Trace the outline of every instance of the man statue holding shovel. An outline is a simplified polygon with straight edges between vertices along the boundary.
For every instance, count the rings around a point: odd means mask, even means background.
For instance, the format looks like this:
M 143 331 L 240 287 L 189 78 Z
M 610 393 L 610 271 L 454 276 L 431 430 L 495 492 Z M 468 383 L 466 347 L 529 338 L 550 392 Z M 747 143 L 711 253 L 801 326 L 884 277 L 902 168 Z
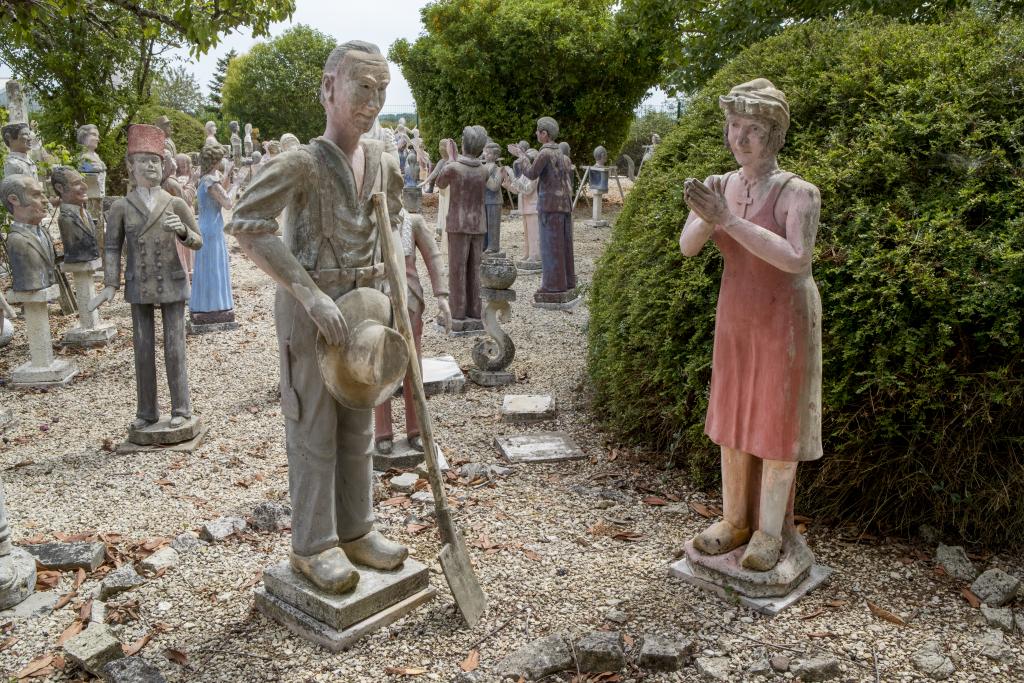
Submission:
M 404 376 L 408 359 L 401 337 L 390 328 L 390 303 L 380 291 L 387 275 L 379 242 L 400 225 L 402 178 L 396 161 L 377 140 L 361 138 L 373 125 L 382 107 L 390 78 L 388 66 L 376 45 L 354 40 L 334 49 L 324 67 L 320 97 L 326 113 L 326 132 L 306 146 L 278 155 L 252 183 L 240 200 L 224 232 L 235 236 L 244 252 L 278 283 L 275 310 L 281 369 L 282 412 L 285 417 L 291 503 L 293 508 L 291 566 L 324 592 L 341 593 L 354 589 L 360 577 L 353 564 L 389 571 L 402 565 L 409 551 L 375 531 L 372 504 L 372 407 L 391 394 Z M 391 224 L 377 225 L 371 200 L 373 192 L 385 193 Z M 274 235 L 284 210 L 283 240 Z

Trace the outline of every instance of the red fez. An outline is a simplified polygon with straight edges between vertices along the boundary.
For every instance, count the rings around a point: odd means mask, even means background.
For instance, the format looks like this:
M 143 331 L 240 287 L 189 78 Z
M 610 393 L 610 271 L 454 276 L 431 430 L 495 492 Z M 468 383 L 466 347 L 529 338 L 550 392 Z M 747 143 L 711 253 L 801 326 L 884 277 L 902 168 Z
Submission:
M 146 124 L 134 124 L 129 126 L 127 137 L 127 155 L 138 153 L 150 153 L 162 157 L 164 152 L 166 135 L 163 130 L 155 126 Z

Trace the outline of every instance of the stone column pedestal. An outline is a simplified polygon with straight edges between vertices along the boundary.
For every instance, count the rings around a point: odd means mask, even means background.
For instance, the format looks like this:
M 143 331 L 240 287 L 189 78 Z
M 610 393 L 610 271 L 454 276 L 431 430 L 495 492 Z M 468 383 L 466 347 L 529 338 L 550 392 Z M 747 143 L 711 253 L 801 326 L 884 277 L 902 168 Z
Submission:
M 517 267 L 507 258 L 493 256 L 485 258 L 481 266 L 481 298 L 485 301 L 484 326 L 490 338 L 482 340 L 473 347 L 472 354 L 476 367 L 469 371 L 470 379 L 476 384 L 489 387 L 506 385 L 515 382 L 515 375 L 507 370 L 515 355 L 515 344 L 499 324 L 510 320 L 511 302 L 516 300 L 516 292 L 508 288 L 516 281 Z
M 584 222 L 587 227 L 609 227 L 610 223 L 602 217 L 603 207 L 603 197 L 605 193 L 601 192 L 594 192 L 592 203 L 593 204 L 592 219 Z
M 48 316 L 47 302 L 56 300 L 59 296 L 59 289 L 56 284 L 46 289 L 26 292 L 8 291 L 7 298 L 10 303 L 21 303 L 23 307 L 31 360 L 14 369 L 11 375 L 11 383 L 16 386 L 39 387 L 66 386 L 78 371 L 77 367 L 72 361 L 54 358 Z
M 94 294 L 94 273 L 101 268 L 101 261 L 97 259 L 89 262 L 65 263 L 61 265 L 63 272 L 73 274 L 75 293 L 79 317 L 79 325 L 65 333 L 61 343 L 66 346 L 81 348 L 99 347 L 109 345 L 116 334 L 116 325 L 101 319 L 98 310 L 89 311 L 90 301 Z

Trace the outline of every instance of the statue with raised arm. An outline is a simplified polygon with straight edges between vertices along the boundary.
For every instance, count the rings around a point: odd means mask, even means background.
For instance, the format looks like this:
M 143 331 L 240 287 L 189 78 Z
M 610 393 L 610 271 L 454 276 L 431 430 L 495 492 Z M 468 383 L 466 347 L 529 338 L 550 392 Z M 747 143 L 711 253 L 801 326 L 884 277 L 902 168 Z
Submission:
M 803 539 L 793 526 L 793 503 L 798 463 L 821 458 L 821 302 L 811 270 L 821 201 L 816 186 L 778 167 L 777 158 L 790 123 L 789 108 L 785 95 L 766 79 L 760 78 L 735 87 L 718 101 L 725 115 L 725 140 L 741 169 L 701 180 L 687 179 L 684 185 L 684 199 L 691 210 L 680 236 L 680 250 L 686 256 L 696 255 L 710 239 L 723 255 L 724 269 L 717 305 L 710 396 L 704 432 L 721 447 L 724 518 L 696 536 L 686 550 L 692 566 L 733 566 L 754 572 L 776 571 L 780 594 L 800 583 L 814 560 Z M 727 557 L 716 565 L 713 556 Z
M 325 134 L 294 150 L 282 152 L 252 183 L 239 200 L 224 232 L 234 235 L 243 251 L 278 283 L 275 312 L 281 368 L 280 385 L 289 468 L 289 488 L 293 510 L 290 568 L 323 593 L 342 593 L 352 590 L 360 580 L 359 564 L 374 570 L 394 570 L 404 564 L 409 550 L 375 531 L 372 490 L 372 409 L 395 391 L 409 363 L 403 339 L 385 325 L 391 318 L 390 303 L 380 291 L 386 278 L 381 248 L 382 231 L 400 228 L 403 180 L 396 161 L 380 141 L 366 137 L 383 105 L 390 76 L 387 62 L 376 45 L 354 40 L 333 49 L 324 67 L 319 98 L 326 112 Z M 374 192 L 386 193 L 391 225 L 377 225 L 371 198 Z M 283 239 L 275 236 L 284 211 Z M 287 601 L 267 583 L 267 593 Z
M 136 124 L 128 128 L 127 165 L 135 186 L 125 197 L 114 202 L 109 212 L 104 257 L 104 289 L 93 302 L 92 308 L 112 300 L 121 283 L 122 252 L 126 254 L 124 299 L 131 305 L 137 396 L 136 418 L 129 427 L 129 441 L 138 445 L 166 445 L 195 439 L 201 433 L 201 420 L 193 415 L 187 376 L 184 313 L 190 287 L 175 245 L 180 242 L 192 250 L 200 249 L 202 242 L 193 212 L 180 197 L 173 196 L 160 187 L 164 173 L 165 133 L 152 125 Z M 162 314 L 165 364 L 172 410 L 170 419 L 161 419 L 157 397 L 155 311 L 159 308 Z

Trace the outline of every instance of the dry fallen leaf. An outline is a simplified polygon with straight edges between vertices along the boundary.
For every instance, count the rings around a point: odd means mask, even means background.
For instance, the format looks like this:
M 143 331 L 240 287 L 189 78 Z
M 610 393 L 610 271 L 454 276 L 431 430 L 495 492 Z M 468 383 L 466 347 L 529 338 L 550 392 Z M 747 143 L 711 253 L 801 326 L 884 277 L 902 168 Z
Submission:
M 171 648 L 166 648 L 164 652 L 165 657 L 171 661 L 182 666 L 188 666 L 188 655 L 183 651 Z
M 829 607 L 838 609 L 843 607 L 847 605 L 849 601 L 845 600 L 835 599 L 836 600 L 831 600 L 826 603 Z
M 475 670 L 480 665 L 480 654 L 477 649 L 473 649 L 468 654 L 465 660 L 460 663 L 460 668 L 465 672 L 470 672 Z
M 806 635 L 810 638 L 815 639 L 819 639 L 836 637 L 836 634 L 826 631 L 822 631 L 820 632 L 810 632 Z
M 90 598 L 82 604 L 79 610 L 79 619 L 87 624 L 90 621 L 92 613 L 93 600 Z
M 808 620 L 816 617 L 821 615 L 825 613 L 825 608 L 820 608 L 809 614 L 800 616 L 799 619 L 802 620 Z
M 0 652 L 8 648 L 20 640 L 16 637 L 10 637 L 0 643 Z
M 130 644 L 122 645 L 122 649 L 126 657 L 127 656 L 132 656 L 136 654 L 148 644 L 152 638 L 156 635 L 157 631 L 153 630 L 148 632 Z
M 634 638 L 627 634 L 623 634 L 623 638 L 624 644 L 627 649 L 632 648 L 635 642 Z
M 82 632 L 86 625 L 80 620 L 76 619 L 60 636 L 57 641 L 58 645 L 62 645 L 75 636 Z
M 22 679 L 27 678 L 34 675 L 50 666 L 54 658 L 52 654 L 48 655 L 44 654 L 37 657 L 32 660 L 24 667 L 15 674 L 15 678 Z
M 644 537 L 642 533 L 631 531 L 624 531 L 613 534 L 612 538 L 616 540 L 632 542 L 639 541 Z
M 523 554 L 529 559 L 536 561 L 541 561 L 541 556 L 536 552 L 527 548 L 523 548 Z
M 980 609 L 981 602 L 980 598 L 968 588 L 964 587 L 961 591 L 961 595 L 965 598 L 972 608 L 976 609 Z
M 63 608 L 65 606 L 70 603 L 70 601 L 78 595 L 76 591 L 71 591 L 73 592 L 66 593 L 60 597 L 54 606 L 52 611 L 56 611 Z
M 708 506 L 698 502 L 690 501 L 689 504 L 690 508 L 696 513 L 701 516 L 708 519 L 722 514 L 721 510 L 713 506 Z
M 866 601 L 868 607 L 872 614 L 879 618 L 901 626 L 907 626 L 906 621 L 897 615 L 885 609 L 878 606 L 870 601 Z
M 660 497 L 656 496 L 649 496 L 642 499 L 643 503 L 650 506 L 663 506 L 668 504 L 668 501 Z
M 378 503 L 382 507 L 389 506 L 406 507 L 412 504 L 408 496 L 402 495 L 386 499 Z
M 36 590 L 42 591 L 54 588 L 59 584 L 62 572 L 53 570 L 45 570 L 43 571 L 37 571 L 36 578 Z
M 79 568 L 76 575 L 73 585 L 73 591 L 76 591 L 80 588 L 86 577 L 86 573 L 83 568 Z
M 412 534 L 418 534 L 423 532 L 434 527 L 430 524 L 411 523 L 406 525 L 406 531 Z

